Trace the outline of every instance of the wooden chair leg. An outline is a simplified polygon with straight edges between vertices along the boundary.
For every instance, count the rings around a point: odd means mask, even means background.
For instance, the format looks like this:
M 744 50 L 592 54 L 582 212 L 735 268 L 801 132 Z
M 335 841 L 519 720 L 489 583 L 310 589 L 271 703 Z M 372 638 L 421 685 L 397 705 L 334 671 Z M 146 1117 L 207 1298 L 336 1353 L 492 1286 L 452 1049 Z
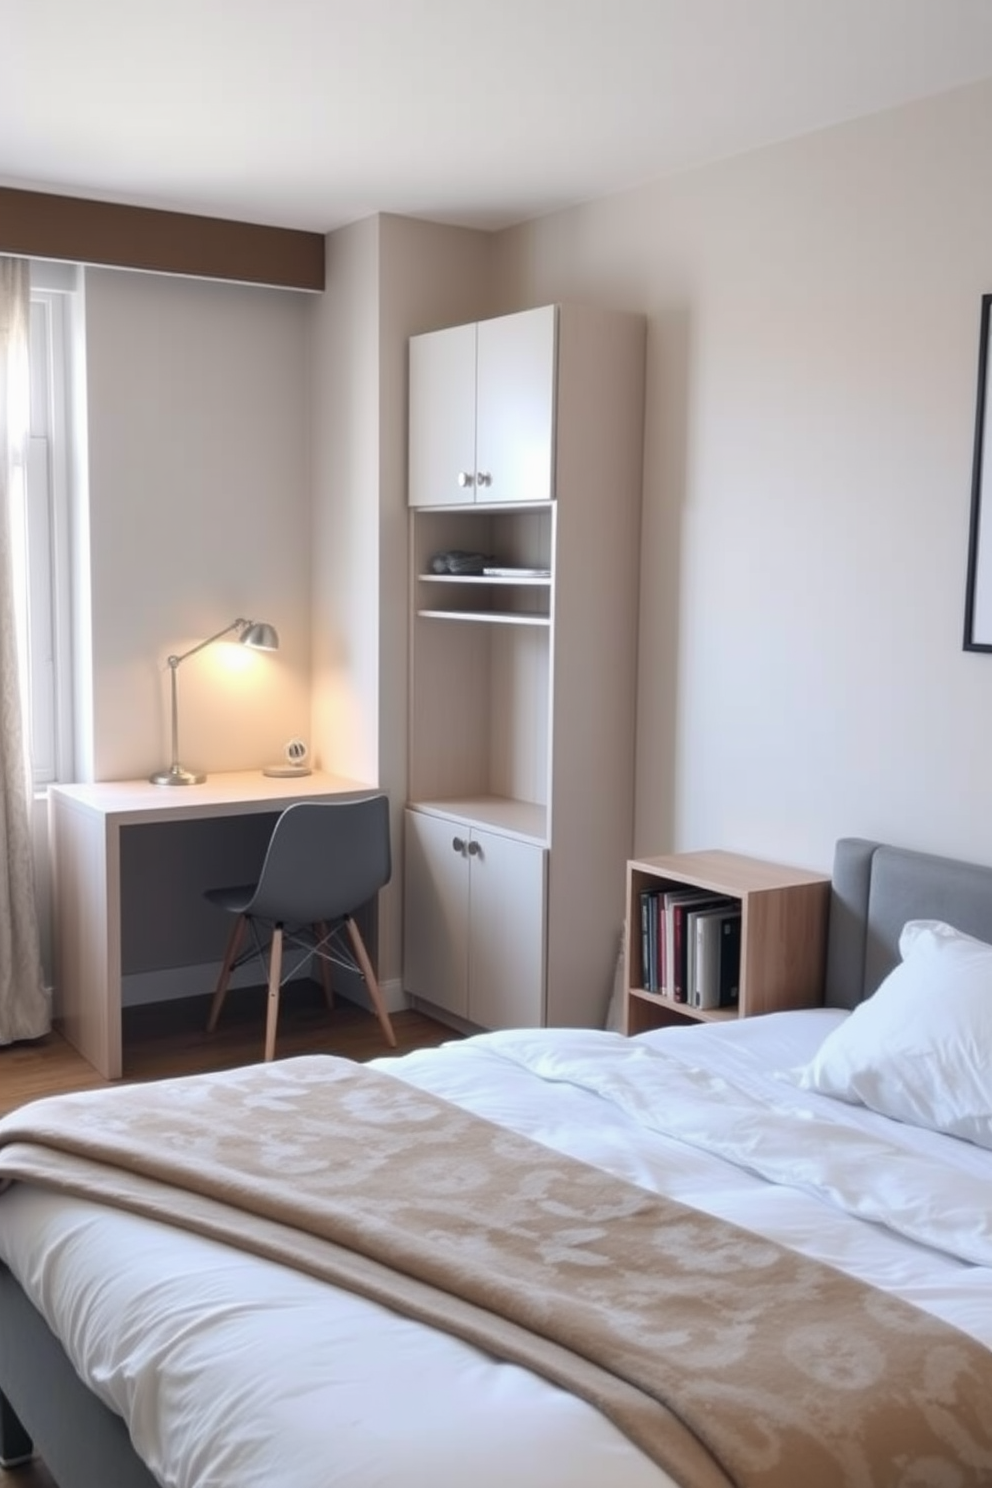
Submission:
M 234 962 L 239 951 L 247 923 L 245 915 L 238 915 L 229 937 L 224 959 L 213 996 L 206 1027 L 208 1032 L 214 1031 L 225 999 Z
M 320 972 L 326 1004 L 329 1009 L 334 1010 L 334 997 L 331 980 L 330 962 L 327 956 L 322 955 L 317 957 L 320 967 Z M 315 933 L 321 942 L 325 941 L 328 936 L 328 928 L 326 922 L 317 922 L 313 928 Z
M 396 1047 L 396 1039 L 386 1007 L 366 949 L 357 925 L 353 917 L 349 915 L 345 921 L 354 952 L 362 972 L 378 1020 L 388 1044 L 392 1047 Z
M 273 928 L 270 953 L 264 1059 L 270 1062 L 274 1057 L 277 1021 L 278 1017 L 283 944 L 283 927 L 277 923 Z

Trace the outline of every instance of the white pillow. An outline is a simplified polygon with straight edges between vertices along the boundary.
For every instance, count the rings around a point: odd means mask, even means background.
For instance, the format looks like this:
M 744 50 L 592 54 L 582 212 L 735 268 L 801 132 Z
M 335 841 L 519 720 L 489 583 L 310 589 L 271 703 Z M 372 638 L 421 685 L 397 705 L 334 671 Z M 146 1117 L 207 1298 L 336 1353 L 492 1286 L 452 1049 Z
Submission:
M 988 950 L 992 950 L 992 946 L 973 937 L 942 921 L 921 919 L 906 922 L 901 933 L 898 947 L 901 959 L 905 961 L 917 939 L 923 932 L 930 931 L 938 938 L 965 942 L 973 946 L 981 946 Z
M 992 947 L 938 921 L 908 921 L 899 940 L 902 959 L 874 994 L 825 1039 L 814 1058 L 792 1075 L 799 1087 L 867 1107 L 902 1122 L 933 1129 L 992 1149 Z

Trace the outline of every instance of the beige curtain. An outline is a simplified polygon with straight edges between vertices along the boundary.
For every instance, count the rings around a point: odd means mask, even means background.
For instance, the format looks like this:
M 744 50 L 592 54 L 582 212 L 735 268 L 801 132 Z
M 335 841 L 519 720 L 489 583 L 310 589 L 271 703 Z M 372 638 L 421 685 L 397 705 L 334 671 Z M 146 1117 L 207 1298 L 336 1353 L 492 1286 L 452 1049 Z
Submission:
M 26 435 L 29 266 L 25 261 L 0 256 L 0 1044 L 40 1037 L 50 1026 L 50 1011 L 42 980 L 30 820 L 30 782 L 22 708 L 22 673 L 19 659 L 17 606 L 14 601 L 12 525 L 15 483 L 23 480 L 24 439 Z

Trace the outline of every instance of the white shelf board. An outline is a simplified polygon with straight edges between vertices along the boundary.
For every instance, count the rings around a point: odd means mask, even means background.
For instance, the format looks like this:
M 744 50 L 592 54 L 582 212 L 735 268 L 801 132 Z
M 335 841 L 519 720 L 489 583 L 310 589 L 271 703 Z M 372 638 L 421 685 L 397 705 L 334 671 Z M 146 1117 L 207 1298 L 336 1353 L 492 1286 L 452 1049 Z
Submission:
M 419 581 L 445 584 L 515 586 L 550 587 L 551 581 L 550 575 L 537 576 L 533 575 L 467 575 L 423 573 L 418 575 Z
M 542 804 L 495 796 L 476 796 L 470 797 L 434 798 L 407 802 L 409 807 L 433 815 L 459 820 L 479 827 L 492 829 L 523 840 L 544 844 L 547 840 L 548 811 Z
M 417 612 L 419 617 L 425 618 L 478 623 L 532 626 L 550 628 L 550 616 L 536 613 L 498 611 L 500 612 L 421 609 Z

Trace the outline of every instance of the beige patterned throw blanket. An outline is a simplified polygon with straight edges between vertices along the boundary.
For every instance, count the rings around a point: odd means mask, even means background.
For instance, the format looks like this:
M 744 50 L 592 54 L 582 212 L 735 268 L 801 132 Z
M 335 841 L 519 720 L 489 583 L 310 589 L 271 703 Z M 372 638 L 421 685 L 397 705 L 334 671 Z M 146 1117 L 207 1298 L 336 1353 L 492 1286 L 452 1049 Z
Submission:
M 23 1179 L 110 1202 L 217 1237 L 343 1285 L 530 1368 L 592 1402 L 686 1488 L 965 1488 L 992 1483 L 992 1355 L 951 1327 L 823 1265 L 504 1130 L 392 1076 L 333 1058 L 309 1057 L 210 1075 L 38 1101 L 0 1121 L 0 1179 Z

